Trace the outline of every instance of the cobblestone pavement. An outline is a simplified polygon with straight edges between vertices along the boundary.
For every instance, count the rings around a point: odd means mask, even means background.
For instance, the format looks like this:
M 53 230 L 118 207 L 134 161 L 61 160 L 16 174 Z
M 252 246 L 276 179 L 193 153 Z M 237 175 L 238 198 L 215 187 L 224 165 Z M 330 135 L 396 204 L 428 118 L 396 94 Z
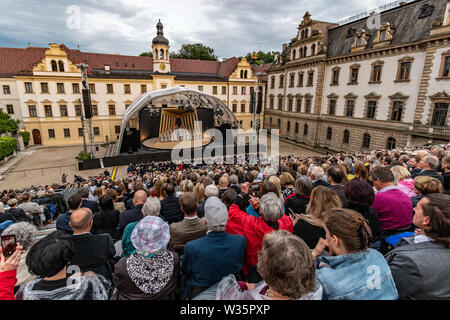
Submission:
M 79 171 L 77 167 L 76 157 L 83 147 L 79 146 L 68 146 L 66 147 L 33 147 L 29 148 L 21 154 L 19 154 L 22 159 L 13 165 L 8 167 L 7 171 L 0 174 L 4 178 L 0 183 L 0 189 L 18 188 L 56 183 L 61 182 L 61 177 L 64 172 L 68 175 L 67 181 L 72 182 L 75 174 L 79 175 L 86 178 L 101 173 L 105 169 L 95 169 L 83 171 Z M 292 154 L 296 156 L 308 156 L 317 155 L 317 153 L 298 146 L 280 141 L 279 146 L 280 154 L 285 155 Z M 117 177 L 122 177 L 126 175 L 126 166 L 122 166 L 118 168 Z M 103 156 L 107 149 L 100 147 L 98 156 Z M 106 168 L 112 173 L 112 167 Z

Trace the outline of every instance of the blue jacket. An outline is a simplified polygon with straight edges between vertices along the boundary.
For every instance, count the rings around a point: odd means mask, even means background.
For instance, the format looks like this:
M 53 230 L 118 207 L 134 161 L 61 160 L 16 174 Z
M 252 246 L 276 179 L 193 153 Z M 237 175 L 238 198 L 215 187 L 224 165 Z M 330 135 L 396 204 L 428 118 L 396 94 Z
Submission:
M 186 284 L 189 286 L 202 287 L 207 288 L 217 283 L 225 276 L 231 274 L 238 275 L 243 265 L 246 245 L 246 241 L 244 237 L 240 235 L 232 235 L 224 231 L 217 232 L 211 231 L 201 238 L 188 242 L 184 249 L 184 256 L 182 260 L 181 270 L 186 279 Z
M 98 203 L 95 201 L 84 199 L 82 199 L 81 209 L 82 208 L 90 208 L 93 213 L 98 212 L 100 211 Z
M 73 230 L 72 229 L 69 225 L 71 213 L 70 211 L 67 212 L 58 216 L 57 218 L 56 225 L 56 229 L 59 230 L 60 230 L 72 235 L 73 234 Z
M 317 265 L 316 278 L 323 286 L 323 298 L 333 300 L 394 300 L 398 299 L 398 294 L 391 271 L 383 255 L 378 251 L 371 249 L 367 249 L 367 251 L 337 256 L 321 256 L 316 261 Z
M 121 213 L 120 214 L 120 218 L 118 226 L 118 229 L 121 236 L 123 236 L 124 230 L 125 228 L 129 223 L 136 222 L 140 221 L 143 217 L 142 211 L 143 205 L 144 204 L 141 204 L 136 206 L 129 210 L 126 210 Z

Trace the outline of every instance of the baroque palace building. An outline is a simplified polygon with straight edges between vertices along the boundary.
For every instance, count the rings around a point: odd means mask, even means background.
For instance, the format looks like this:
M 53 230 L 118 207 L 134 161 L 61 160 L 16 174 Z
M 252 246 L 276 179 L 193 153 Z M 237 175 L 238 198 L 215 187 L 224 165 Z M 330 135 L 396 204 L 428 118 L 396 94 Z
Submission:
M 295 38 L 288 44 L 284 44 L 281 53 L 267 71 L 268 77 L 264 118 L 264 128 L 280 129 L 281 138 L 313 147 L 320 147 L 333 151 L 365 151 L 373 149 L 387 149 L 431 143 L 448 143 L 450 139 L 450 0 L 418 0 L 408 3 L 404 2 L 369 19 L 365 18 L 342 25 L 313 20 L 308 12 L 304 16 Z
M 163 26 L 160 21 L 157 25 L 157 35 L 152 42 L 153 57 L 129 56 L 114 54 L 87 53 L 67 48 L 64 44 L 50 43 L 49 48 L 30 47 L 24 48 L 0 48 L 0 108 L 15 118 L 23 122 L 23 127 L 32 134 L 31 143 L 46 145 L 77 145 L 83 143 L 81 117 L 84 112 L 81 93 L 81 70 L 76 65 L 82 63 L 88 64 L 88 78 L 93 110 L 93 118 L 94 142 L 99 143 L 117 140 L 123 115 L 127 107 L 143 93 L 177 86 L 195 89 L 217 97 L 234 112 L 241 128 L 245 130 L 253 127 L 253 116 L 250 112 L 250 93 L 258 87 L 265 91 L 265 80 L 264 71 L 270 64 L 261 67 L 250 65 L 246 59 L 229 58 L 222 61 L 207 61 L 170 58 L 169 41 L 163 36 Z

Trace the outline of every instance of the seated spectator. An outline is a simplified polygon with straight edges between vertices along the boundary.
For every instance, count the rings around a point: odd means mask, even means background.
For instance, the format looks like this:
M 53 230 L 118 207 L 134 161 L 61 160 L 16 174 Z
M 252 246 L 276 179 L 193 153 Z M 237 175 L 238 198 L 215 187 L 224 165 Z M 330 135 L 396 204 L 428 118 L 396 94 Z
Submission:
M 444 193 L 449 194 L 450 194 L 450 155 L 445 157 L 444 157 L 442 161 L 442 168 L 444 172 L 443 174 L 444 182 Z
M 292 219 L 284 214 L 283 207 L 276 194 L 272 192 L 262 196 L 259 204 L 253 207 L 258 210 L 260 217 L 257 218 L 246 213 L 244 202 L 249 200 L 249 183 L 247 182 L 241 185 L 242 190 L 241 194 L 236 197 L 235 203 L 231 205 L 228 213 L 229 217 L 226 229 L 227 233 L 242 235 L 246 238 L 247 242 L 245 261 L 243 268 L 243 275 L 246 276 L 256 272 L 257 256 L 257 252 L 262 248 L 262 239 L 265 234 L 273 231 L 282 229 L 293 233 L 293 227 Z M 259 278 L 257 274 L 254 277 Z
M 208 198 L 213 196 L 218 197 L 219 190 L 218 189 L 215 185 L 211 184 L 210 184 L 205 187 L 205 201 L 199 204 L 197 211 L 197 216 L 201 218 L 204 217 L 205 212 L 204 209 L 205 203 Z
M 113 295 L 112 299 L 123 300 L 174 300 L 179 271 L 179 258 L 177 254 L 165 249 L 170 239 L 170 234 L 169 225 L 159 217 L 151 216 L 146 216 L 136 225 L 132 232 L 131 237 L 132 244 L 136 249 L 130 256 L 122 258 L 116 265 L 113 280 L 114 285 L 117 289 Z
M 376 242 L 380 240 L 381 230 L 377 212 L 372 206 L 375 196 L 375 194 L 372 186 L 365 180 L 354 179 L 345 184 L 345 193 L 347 200 L 347 202 L 344 207 L 355 211 L 359 213 L 367 220 L 372 232 L 372 241 Z
M 221 199 L 223 194 L 228 188 L 229 180 L 227 176 L 222 176 L 219 180 L 219 191 L 218 198 Z
M 389 167 L 378 167 L 374 168 L 371 174 L 374 186 L 378 192 L 375 194 L 375 198 L 372 207 L 377 211 L 381 229 L 381 246 L 380 250 L 384 255 L 387 251 L 387 245 L 384 240 L 386 238 L 391 235 L 413 230 L 412 225 L 412 218 L 413 210 L 411 201 L 409 197 L 395 186 L 395 178 Z
M 415 210 L 413 223 L 419 230 L 415 236 L 404 238 L 397 243 L 396 247 L 386 255 L 386 259 L 391 269 L 396 286 L 398 290 L 400 299 L 426 300 L 433 299 L 450 299 L 450 278 L 447 271 L 450 270 L 450 196 L 445 194 L 429 194 L 420 200 Z
M 140 221 L 143 217 L 142 210 L 143 206 L 147 199 L 147 194 L 144 190 L 139 190 L 134 194 L 133 201 L 133 209 L 123 211 L 120 215 L 119 223 L 118 228 L 120 235 L 124 236 L 123 235 L 125 227 L 130 223 Z
M 2 246 L 0 246 L 0 301 L 5 300 L 15 300 L 14 295 L 14 287 L 17 281 L 16 273 L 21 261 L 22 248 L 18 242 L 14 253 L 9 257 L 5 258 L 3 254 Z
M 324 212 L 324 226 L 326 233 L 326 239 L 321 238 L 312 252 L 313 257 L 316 258 L 316 278 L 322 285 L 324 292 L 324 299 L 332 300 L 336 299 L 343 300 L 391 300 L 398 299 L 398 293 L 389 266 L 381 253 L 376 250 L 368 248 L 371 236 L 370 228 L 363 216 L 352 210 L 336 208 Z M 330 256 L 323 256 L 324 250 L 328 248 Z
M 444 186 L 444 179 L 443 177 L 437 170 L 440 164 L 440 162 L 438 158 L 434 156 L 424 156 L 419 163 L 419 164 L 422 170 L 417 176 L 429 176 L 438 179 Z
M 50 188 L 48 191 L 48 196 L 56 207 L 56 212 L 53 218 L 55 220 L 59 214 L 65 213 L 67 210 L 67 206 L 66 202 L 61 194 L 57 194 L 53 188 Z
M 283 172 L 280 176 L 280 181 L 282 192 L 282 193 L 284 200 L 288 198 L 290 196 L 295 193 L 295 186 L 294 188 L 295 181 L 294 177 L 288 172 Z
M 106 192 L 107 195 L 112 199 L 114 207 L 114 209 L 119 211 L 121 214 L 121 212 L 125 211 L 125 205 L 122 201 L 118 201 L 118 197 L 117 192 L 113 189 L 107 189 Z
M 78 192 L 82 199 L 81 208 L 89 208 L 92 212 L 96 212 L 100 211 L 98 204 L 98 202 L 90 200 L 89 199 L 89 194 L 90 196 L 89 189 L 86 187 L 82 187 Z
M 22 197 L 22 201 L 23 201 L 19 206 L 18 204 L 18 209 L 22 209 L 25 213 L 31 215 L 29 216 L 33 217 L 33 222 L 38 225 L 39 225 L 45 221 L 46 221 L 46 218 L 44 214 L 44 208 L 37 203 L 31 201 L 31 197 L 30 193 L 24 193 Z
M 101 196 L 99 202 L 100 212 L 94 213 L 92 232 L 94 234 L 98 234 L 105 233 L 109 234 L 114 241 L 120 240 L 120 235 L 117 229 L 119 222 L 120 216 L 120 212 L 114 208 L 114 203 L 111 197 L 107 193 L 106 195 Z
M 164 188 L 165 199 L 161 201 L 161 208 L 160 215 L 169 225 L 174 222 L 178 222 L 183 220 L 184 216 L 182 212 L 180 207 L 179 200 L 175 195 L 175 186 L 171 183 L 167 183 Z
M 123 235 L 121 244 L 122 248 L 122 257 L 129 256 L 132 252 L 136 250 L 133 246 L 131 240 L 131 235 L 134 228 L 138 223 L 140 221 L 130 223 L 125 227 Z M 143 205 L 142 210 L 143 217 L 148 216 L 155 216 L 159 217 L 160 213 L 161 205 L 159 198 L 155 197 L 149 197 Z
M 242 268 L 244 260 L 246 241 L 244 237 L 239 235 L 228 234 L 225 230 L 228 220 L 228 214 L 226 206 L 216 197 L 211 197 L 206 201 L 205 210 L 205 216 L 208 232 L 205 237 L 188 242 L 184 249 L 184 256 L 181 267 L 183 275 L 182 295 L 181 299 L 192 298 L 201 292 L 219 281 L 225 276 L 232 274 L 237 275 Z
M 82 197 L 78 194 L 73 194 L 68 200 L 68 205 L 69 211 L 63 214 L 58 216 L 56 223 L 56 229 L 59 230 L 63 231 L 69 234 L 73 234 L 73 231 L 69 224 L 70 220 L 70 217 L 72 213 L 81 207 Z
M 345 184 L 347 180 L 345 172 L 340 166 L 336 165 L 333 165 L 328 168 L 327 173 L 327 180 L 329 184 L 329 188 L 334 191 L 338 195 L 341 200 L 341 201 L 344 205 L 347 200 L 345 194 Z M 362 171 L 361 167 L 359 170 Z M 368 170 L 364 168 L 364 170 L 366 170 L 367 171 Z M 368 179 L 363 179 L 366 180 Z
M 416 196 L 411 197 L 412 206 L 415 208 L 420 200 L 426 195 L 432 193 L 443 193 L 443 187 L 439 180 L 435 178 L 428 176 L 419 176 L 414 179 L 414 188 Z
M 334 191 L 324 186 L 319 186 L 312 190 L 310 202 L 308 204 L 306 210 L 306 214 L 301 214 L 300 217 L 295 224 L 293 233 L 304 240 L 307 245 L 312 249 L 315 247 L 319 239 L 325 237 L 324 223 L 322 213 L 327 210 L 334 208 L 342 208 L 342 204 L 340 199 Z
M 409 197 L 413 197 L 417 195 L 415 191 L 414 190 L 414 179 L 411 178 L 411 175 L 409 171 L 405 168 L 402 166 L 398 165 L 392 167 L 391 170 L 394 175 L 397 187 L 400 190 L 407 194 Z
M 68 277 L 68 267 L 71 262 L 74 255 L 74 247 L 71 236 L 59 231 L 55 231 L 33 245 L 27 254 L 26 263 L 31 274 L 37 276 L 38 278 L 22 285 L 16 295 L 16 300 L 107 300 L 110 283 L 101 276 L 93 273 L 87 273 L 82 276 L 78 273 Z
M 9 208 L 5 213 L 10 215 L 12 216 L 14 221 L 17 222 L 27 222 L 32 223 L 33 221 L 33 217 L 20 208 L 17 207 L 19 201 L 15 198 L 13 198 L 8 200 L 7 204 L 8 204 Z
M 11 235 L 15 235 L 17 242 L 21 244 L 23 250 L 21 256 L 19 265 L 17 269 L 17 279 L 16 288 L 36 278 L 28 272 L 28 268 L 26 264 L 26 258 L 30 248 L 31 248 L 35 234 L 37 233 L 36 227 L 29 223 L 25 222 L 19 222 L 11 225 L 3 231 L 2 236 Z
M 299 238 L 284 230 L 280 230 L 269 233 L 264 236 L 261 250 L 258 254 L 258 258 L 257 269 L 263 280 L 256 284 L 252 283 L 237 282 L 234 276 L 230 275 L 222 279 L 218 286 L 216 297 L 217 300 L 318 300 L 322 299 L 323 289 L 319 282 L 315 280 L 315 271 L 314 260 L 307 245 Z
M 310 200 L 312 190 L 313 186 L 311 179 L 306 176 L 301 176 L 296 180 L 295 185 L 295 193 L 285 199 L 285 211 L 286 215 L 294 214 L 301 214 L 306 212 L 306 208 Z
M 113 258 L 115 255 L 115 249 L 114 244 L 109 234 L 92 234 L 90 233 L 93 223 L 93 215 L 89 208 L 81 208 L 72 213 L 70 220 L 70 225 L 73 230 L 73 236 L 72 238 L 74 250 L 74 255 L 70 263 L 79 267 L 82 272 L 92 271 L 103 276 L 104 277 L 109 280 L 112 278 L 112 270 Z
M 313 188 L 317 187 L 318 186 L 328 186 L 328 183 L 327 183 L 323 180 L 324 176 L 324 171 L 321 167 L 317 166 L 312 166 L 308 171 L 308 175 L 311 179 L 313 184 Z
M 185 192 L 180 196 L 179 200 L 181 209 L 184 214 L 184 218 L 181 222 L 172 223 L 170 226 L 170 237 L 173 242 L 174 248 L 179 255 L 183 255 L 183 249 L 187 242 L 191 241 L 204 236 L 206 234 L 207 228 L 205 224 L 205 219 L 197 217 L 196 211 L 198 206 L 195 196 L 193 192 Z
M 54 205 L 52 201 L 47 195 L 45 190 L 39 190 L 37 193 L 37 198 L 32 201 L 40 205 L 43 209 L 43 213 L 45 216 L 45 224 L 52 222 L 53 216 L 56 212 L 56 207 L 54 207 Z M 53 208 L 54 212 L 51 210 L 49 210 Z
M 5 213 L 4 204 L 1 200 L 0 203 L 0 223 L 2 223 L 9 220 L 14 222 L 15 220 L 11 214 L 9 213 Z

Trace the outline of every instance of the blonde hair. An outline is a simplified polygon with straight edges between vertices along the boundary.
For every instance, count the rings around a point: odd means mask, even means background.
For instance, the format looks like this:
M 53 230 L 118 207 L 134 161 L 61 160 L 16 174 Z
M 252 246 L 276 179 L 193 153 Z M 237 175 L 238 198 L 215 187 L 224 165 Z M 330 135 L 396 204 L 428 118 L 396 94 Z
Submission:
M 269 182 L 273 183 L 276 187 L 277 191 L 277 196 L 280 197 L 281 195 L 281 187 L 280 178 L 279 178 L 276 176 L 272 176 L 269 178 Z
M 420 194 L 425 195 L 431 193 L 441 193 L 443 192 L 443 188 L 442 184 L 438 179 L 428 176 L 419 176 L 415 178 L 414 183 L 414 187 Z
M 294 185 L 295 181 L 294 177 L 288 172 L 283 172 L 280 176 L 280 183 L 282 186 L 289 185 Z
M 411 174 L 407 169 L 400 165 L 396 165 L 391 168 L 391 170 L 398 182 L 399 181 L 404 180 L 410 178 L 411 178 Z
M 303 220 L 315 226 L 324 227 L 324 221 L 322 213 L 330 209 L 337 208 L 342 208 L 342 203 L 338 195 L 332 190 L 327 187 L 319 186 L 314 188 L 311 194 L 310 202 L 308 204 L 306 210 L 306 215 L 302 215 Z
M 197 183 L 197 185 L 195 186 L 193 191 L 195 195 L 198 204 L 199 204 L 203 202 L 205 197 L 205 187 L 203 183 Z

